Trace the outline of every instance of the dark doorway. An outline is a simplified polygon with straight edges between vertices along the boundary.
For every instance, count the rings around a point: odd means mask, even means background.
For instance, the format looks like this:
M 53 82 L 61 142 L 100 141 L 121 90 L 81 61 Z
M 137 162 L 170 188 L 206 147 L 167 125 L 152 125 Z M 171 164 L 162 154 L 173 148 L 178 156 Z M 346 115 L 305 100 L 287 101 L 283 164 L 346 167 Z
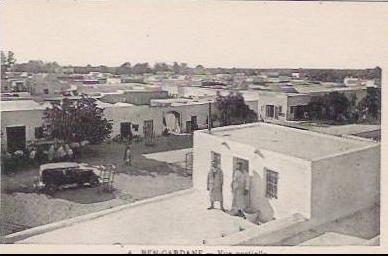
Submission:
M 192 129 L 193 131 L 198 129 L 197 116 L 192 116 L 191 119 Z
M 26 127 L 24 126 L 20 126 L 16 127 L 8 127 L 6 128 L 7 138 L 7 147 L 9 152 L 14 152 L 18 150 L 25 150 L 26 146 Z
M 275 116 L 275 106 L 273 105 L 266 105 L 266 117 L 270 118 L 274 118 Z
M 124 138 L 131 138 L 132 136 L 131 123 L 129 122 L 123 122 L 122 124 L 121 122 L 120 129 L 120 133 L 123 139 Z
M 43 127 L 36 127 L 35 130 L 35 139 L 42 139 L 44 136 L 44 132 Z
M 247 160 L 236 157 L 234 157 L 233 160 L 233 172 L 235 172 L 237 168 L 241 167 L 242 169 L 240 170 L 246 173 L 249 173 L 249 161 Z
M 153 120 L 147 120 L 145 122 L 144 120 L 144 125 L 143 129 L 144 131 L 144 136 L 146 145 L 150 145 L 153 144 L 154 134 Z
M 186 124 L 186 133 L 192 133 L 194 131 L 192 121 L 187 121 Z
M 304 120 L 305 118 L 306 106 L 300 105 L 302 106 L 291 106 L 290 108 L 290 112 L 292 120 Z

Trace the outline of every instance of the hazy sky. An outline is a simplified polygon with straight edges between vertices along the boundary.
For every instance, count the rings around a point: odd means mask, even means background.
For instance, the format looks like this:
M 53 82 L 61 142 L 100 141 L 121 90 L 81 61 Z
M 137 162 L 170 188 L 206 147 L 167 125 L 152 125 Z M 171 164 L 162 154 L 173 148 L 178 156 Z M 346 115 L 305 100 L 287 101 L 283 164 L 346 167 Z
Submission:
M 47 61 L 56 61 L 62 64 L 84 65 L 89 64 L 119 65 L 126 61 L 137 62 L 176 61 L 208 66 L 243 67 L 341 67 L 345 66 L 364 67 L 377 66 L 384 56 L 382 49 L 387 48 L 388 21 L 387 21 L 388 5 L 383 3 L 359 3 L 255 2 L 189 1 L 124 1 L 24 0 L 6 0 L 1 3 L 1 48 L 14 51 L 19 62 L 31 59 L 39 59 Z

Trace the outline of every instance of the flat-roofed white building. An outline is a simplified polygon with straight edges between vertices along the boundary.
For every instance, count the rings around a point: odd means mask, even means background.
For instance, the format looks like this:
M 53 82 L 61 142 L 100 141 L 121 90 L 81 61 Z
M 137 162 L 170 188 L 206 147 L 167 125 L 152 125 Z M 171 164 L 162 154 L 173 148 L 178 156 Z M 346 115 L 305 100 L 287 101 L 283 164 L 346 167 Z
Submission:
M 32 100 L 18 100 L 14 101 L 1 101 L 1 141 L 3 149 L 12 152 L 24 149 L 26 146 L 27 141 L 31 141 L 41 136 L 42 120 L 45 109 L 50 105 L 46 103 L 40 104 Z
M 306 94 L 291 93 L 269 92 L 260 92 L 259 95 L 258 105 L 259 109 L 259 118 L 266 121 L 277 120 L 283 121 L 303 119 L 304 117 L 305 108 L 311 100 L 311 96 Z
M 113 128 L 111 138 L 121 134 L 124 137 L 131 135 L 138 135 L 144 138 L 146 135 L 159 136 L 167 129 L 171 132 L 177 134 L 190 133 L 198 129 L 203 129 L 207 128 L 208 108 L 209 101 L 198 101 L 187 99 L 152 99 L 150 105 L 135 105 L 121 102 L 113 104 L 97 101 L 99 107 L 103 108 L 105 117 L 109 120 L 113 120 Z
M 119 102 L 114 104 L 97 101 L 97 106 L 104 109 L 104 115 L 107 119 L 112 121 L 113 126 L 112 128 L 111 139 L 118 135 L 125 137 L 139 135 L 137 136 L 144 137 L 146 133 L 147 135 L 152 137 L 161 135 L 163 131 L 163 120 L 161 111 L 159 109 L 150 107 L 149 105 L 135 105 L 127 103 Z
M 183 98 L 167 99 L 157 99 L 151 100 L 151 107 L 160 108 L 165 120 L 167 127 L 175 126 L 175 130 L 184 133 L 189 133 L 195 130 L 200 129 L 206 129 L 208 126 L 209 104 L 210 104 L 212 109 L 212 113 L 214 114 L 215 104 L 215 97 L 199 97 L 192 99 Z M 258 105 L 257 95 L 249 95 L 245 97 L 245 102 L 250 109 L 257 113 Z M 217 121 L 213 120 L 213 125 L 218 126 Z
M 150 85 L 131 83 L 123 83 L 119 84 L 110 84 L 84 85 L 78 86 L 77 91 L 91 96 L 99 96 L 100 100 L 110 103 L 114 103 L 123 102 L 138 105 L 149 105 L 151 99 L 165 99 L 169 97 L 168 92 L 163 90 L 159 87 L 154 85 Z
M 238 162 L 242 163 L 250 178 L 250 187 L 248 200 L 250 208 L 260 211 L 264 219 L 281 218 L 297 213 L 301 214 L 306 218 L 322 221 L 335 219 L 379 203 L 380 161 L 380 143 L 340 137 L 265 123 L 255 123 L 246 125 L 232 126 L 213 129 L 210 135 L 207 131 L 196 131 L 194 137 L 194 147 L 193 178 L 194 186 L 197 190 L 206 192 L 207 176 L 210 169 L 212 160 L 218 161 L 224 173 L 224 202 L 227 208 L 231 208 L 233 198 L 231 187 L 234 172 Z
M 355 88 L 339 87 L 331 87 L 327 88 L 320 86 L 294 86 L 296 93 L 272 92 L 262 91 L 258 93 L 259 101 L 259 114 L 262 120 L 268 121 L 273 120 L 287 121 L 302 120 L 306 119 L 304 115 L 307 110 L 307 106 L 312 100 L 314 98 L 323 96 L 333 92 L 337 92 L 342 94 L 347 97 L 350 102 L 355 97 L 357 103 L 367 95 L 367 89 L 364 87 Z
M 177 133 L 190 133 L 195 130 L 202 129 L 206 129 L 208 125 L 209 103 L 214 108 L 214 99 L 198 99 L 196 100 L 192 99 L 178 98 L 176 99 L 156 99 L 151 101 L 151 107 L 159 110 L 163 117 L 163 121 L 165 126 L 170 132 Z

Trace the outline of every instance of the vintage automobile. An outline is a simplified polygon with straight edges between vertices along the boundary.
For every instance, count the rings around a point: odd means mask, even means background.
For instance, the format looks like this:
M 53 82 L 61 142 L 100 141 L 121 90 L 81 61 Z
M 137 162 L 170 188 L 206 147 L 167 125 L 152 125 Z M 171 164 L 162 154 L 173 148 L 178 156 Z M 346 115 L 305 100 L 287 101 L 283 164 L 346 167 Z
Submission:
M 101 166 L 95 166 L 82 163 L 66 162 L 61 162 L 55 163 L 44 164 L 40 166 L 39 175 L 35 181 L 35 188 L 40 192 L 44 192 L 49 194 L 53 194 L 57 191 L 62 188 L 77 187 L 87 185 L 94 187 L 99 186 L 101 182 L 101 178 L 100 176 L 101 170 L 105 167 Z

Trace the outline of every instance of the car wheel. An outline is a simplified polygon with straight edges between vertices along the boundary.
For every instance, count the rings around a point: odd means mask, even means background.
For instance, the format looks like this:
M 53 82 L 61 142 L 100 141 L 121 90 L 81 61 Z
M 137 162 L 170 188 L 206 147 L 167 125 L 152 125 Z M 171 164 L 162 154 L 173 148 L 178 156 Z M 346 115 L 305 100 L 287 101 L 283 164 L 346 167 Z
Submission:
M 100 183 L 98 179 L 99 178 L 92 178 L 90 181 L 91 188 L 92 187 L 96 187 L 100 185 Z
M 46 188 L 46 190 L 49 195 L 53 195 L 54 194 L 58 191 L 58 187 L 57 186 L 53 184 L 49 184 Z

